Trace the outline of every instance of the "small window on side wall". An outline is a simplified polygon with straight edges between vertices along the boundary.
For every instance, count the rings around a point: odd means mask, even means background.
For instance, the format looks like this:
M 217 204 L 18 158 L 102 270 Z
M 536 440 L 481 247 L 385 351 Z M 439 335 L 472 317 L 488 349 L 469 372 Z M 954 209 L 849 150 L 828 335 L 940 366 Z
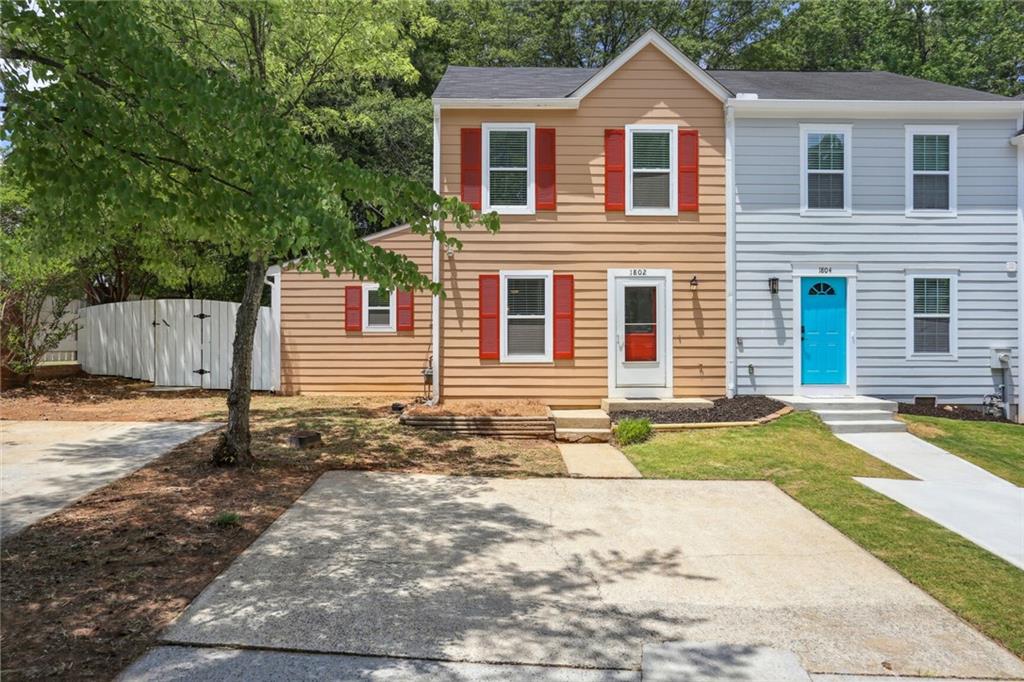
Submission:
M 363 286 L 363 332 L 395 332 L 395 292 L 380 288 L 377 284 L 370 283 Z
M 534 124 L 483 124 L 483 158 L 484 165 L 483 210 L 509 214 L 531 214 L 535 212 L 534 165 Z
M 824 126 L 804 124 L 800 126 L 801 144 L 801 212 L 806 215 L 850 215 L 852 206 L 852 169 L 851 154 L 852 126 Z
M 906 126 L 906 211 L 908 215 L 927 216 L 931 215 L 940 216 L 954 215 L 956 211 L 956 164 L 957 130 L 955 126 Z
M 642 125 L 626 126 L 627 194 L 626 213 L 632 215 L 673 215 L 677 213 L 677 178 L 678 128 L 674 126 Z
M 907 283 L 907 314 L 908 358 L 955 358 L 957 351 L 956 307 L 957 303 L 957 280 L 955 275 L 924 273 L 908 276 Z

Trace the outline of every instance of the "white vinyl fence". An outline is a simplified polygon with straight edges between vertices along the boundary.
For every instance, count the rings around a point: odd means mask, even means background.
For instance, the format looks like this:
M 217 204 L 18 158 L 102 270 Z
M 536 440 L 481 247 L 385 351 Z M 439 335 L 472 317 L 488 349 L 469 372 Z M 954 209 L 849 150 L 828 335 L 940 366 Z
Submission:
M 157 386 L 195 387 L 223 389 L 229 388 L 235 320 L 239 304 L 221 301 L 182 299 L 160 299 L 122 302 L 84 307 L 79 311 L 78 357 L 83 370 L 89 374 L 113 375 L 152 381 Z M 277 390 L 279 374 L 279 335 L 271 308 L 261 307 L 255 334 L 253 350 L 252 390 Z

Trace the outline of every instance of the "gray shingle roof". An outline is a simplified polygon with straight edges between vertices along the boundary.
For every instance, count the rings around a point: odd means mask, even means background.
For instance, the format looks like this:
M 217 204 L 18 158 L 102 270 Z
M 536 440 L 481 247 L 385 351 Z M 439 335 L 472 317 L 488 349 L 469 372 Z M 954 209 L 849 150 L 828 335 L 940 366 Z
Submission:
M 990 101 L 1011 99 L 1002 96 L 881 71 L 828 72 L 709 70 L 708 74 L 733 93 L 755 93 L 762 99 L 944 101 Z M 531 67 L 477 67 L 449 66 L 433 95 L 436 99 L 487 99 L 556 98 L 569 96 L 600 69 Z

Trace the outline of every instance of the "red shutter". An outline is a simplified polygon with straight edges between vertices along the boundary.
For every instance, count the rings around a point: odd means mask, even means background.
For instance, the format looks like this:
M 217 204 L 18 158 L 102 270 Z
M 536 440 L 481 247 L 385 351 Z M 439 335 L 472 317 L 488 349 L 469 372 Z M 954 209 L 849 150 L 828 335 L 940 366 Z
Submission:
M 362 285 L 345 286 L 345 331 L 362 331 Z
M 574 359 L 574 278 L 572 274 L 555 274 L 553 285 L 553 356 L 555 360 Z
M 679 130 L 678 211 L 699 211 L 699 132 L 695 130 Z
M 536 158 L 535 201 L 537 210 L 556 210 L 556 131 L 552 128 L 537 128 L 535 132 Z
M 397 295 L 396 308 L 397 324 L 397 331 L 412 331 L 414 328 L 414 292 L 398 290 Z
M 605 211 L 625 211 L 625 129 L 606 129 L 605 134 Z
M 500 334 L 499 330 L 500 322 L 499 314 L 500 302 L 500 295 L 499 274 L 484 274 L 479 276 L 479 359 L 499 359 L 500 353 Z
M 461 133 L 461 200 L 473 208 L 480 209 L 482 205 L 481 200 L 481 175 L 482 167 L 481 144 L 481 128 L 462 128 Z

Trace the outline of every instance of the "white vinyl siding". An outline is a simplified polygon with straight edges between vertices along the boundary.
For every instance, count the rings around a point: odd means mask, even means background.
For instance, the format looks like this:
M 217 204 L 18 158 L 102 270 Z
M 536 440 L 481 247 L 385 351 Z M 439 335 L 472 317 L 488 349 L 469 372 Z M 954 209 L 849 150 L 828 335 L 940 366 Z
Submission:
M 483 210 L 507 214 L 534 214 L 534 127 L 533 123 L 517 124 L 485 124 L 483 126 L 483 188 Z
M 832 126 L 805 124 L 800 126 L 801 164 L 800 178 L 801 200 L 801 211 L 803 215 L 850 215 L 852 204 L 851 190 L 852 186 L 852 156 L 851 151 L 852 125 Z
M 365 283 L 363 286 L 362 309 L 363 332 L 395 332 L 395 323 L 396 297 L 393 292 L 381 288 L 375 283 Z
M 678 169 L 677 164 L 678 126 L 640 125 L 626 126 L 626 171 L 627 215 L 677 215 L 677 204 Z
M 552 358 L 552 297 L 553 275 L 551 271 L 505 271 L 500 273 L 501 316 L 500 321 L 501 361 L 506 362 L 550 362 Z
M 955 216 L 957 209 L 957 126 L 906 126 L 905 140 L 906 168 L 905 190 L 907 216 Z

